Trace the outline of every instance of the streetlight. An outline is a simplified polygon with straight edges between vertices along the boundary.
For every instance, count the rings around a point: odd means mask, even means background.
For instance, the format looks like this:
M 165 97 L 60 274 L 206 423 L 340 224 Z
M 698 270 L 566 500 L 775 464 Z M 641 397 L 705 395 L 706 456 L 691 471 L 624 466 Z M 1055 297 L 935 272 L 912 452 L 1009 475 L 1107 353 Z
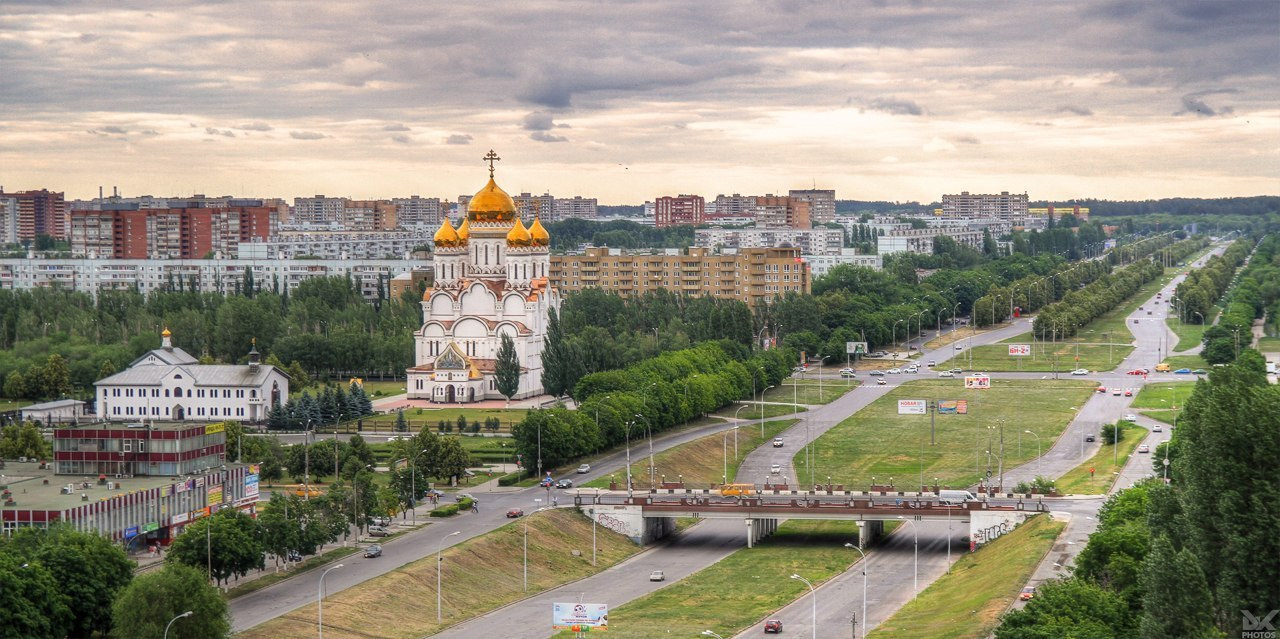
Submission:
M 857 546 L 851 543 L 844 543 L 845 547 L 858 551 L 862 557 L 863 565 L 863 577 L 864 575 L 862 612 L 863 626 L 862 637 L 865 639 L 866 635 L 866 631 L 868 624 L 866 609 L 867 597 L 867 581 L 868 565 L 865 553 Z
M 810 588 L 813 605 L 811 635 L 812 639 L 816 639 L 817 635 L 816 630 L 816 591 L 812 583 L 808 580 L 796 574 L 792 574 L 790 578 L 802 581 Z
M 164 633 L 164 639 L 167 639 L 170 628 L 174 622 L 179 619 L 191 616 L 193 613 L 193 611 L 189 610 L 182 613 L 170 620 L 166 626 Z
M 915 522 L 902 516 L 896 518 L 912 525 L 913 533 L 915 540 L 915 561 L 913 585 L 913 595 L 918 593 L 918 530 Z
M 760 421 L 761 437 L 765 437 L 764 418 L 764 412 L 765 406 L 763 399 L 764 394 L 769 390 L 776 387 L 772 385 L 762 389 L 760 396 Z
M 329 572 L 344 567 L 344 564 L 338 564 L 324 571 L 319 581 L 317 602 L 318 606 L 318 637 L 322 639 L 323 635 L 323 611 L 322 609 L 324 593 L 324 580 Z
M 628 498 L 632 497 L 633 490 L 632 487 L 631 464 L 629 441 L 629 433 L 630 427 L 634 426 L 635 422 L 633 421 L 627 421 L 625 431 L 626 439 L 626 466 L 627 472 L 626 477 Z
M 1038 434 L 1031 432 L 1033 431 L 1025 430 L 1024 433 L 1032 435 L 1036 437 L 1037 443 L 1037 475 L 1040 475 L 1042 471 L 1042 466 L 1043 460 L 1041 456 L 1041 445 L 1040 440 Z
M 900 319 L 895 321 L 891 329 L 891 339 L 895 349 L 894 356 L 895 360 L 897 355 L 896 348 L 897 348 L 896 341 L 896 324 L 904 321 Z
M 644 418 L 646 425 L 646 432 L 649 444 L 649 468 L 650 480 L 649 487 L 652 492 L 655 484 L 654 479 L 655 469 L 653 443 L 652 436 L 651 423 L 648 417 L 642 414 L 636 414 L 636 418 Z
M 461 534 L 461 531 L 455 531 L 440 539 L 437 546 L 437 563 L 436 567 L 437 579 L 437 621 L 439 624 L 442 620 L 441 587 L 441 581 L 442 559 L 441 554 L 443 542 L 450 537 Z
M 724 483 L 728 484 L 727 477 L 727 445 L 729 430 L 724 430 L 723 444 L 724 474 Z M 738 452 L 737 441 L 737 433 L 738 427 L 736 424 L 732 430 L 734 435 L 735 445 L 735 459 L 737 459 Z
M 427 453 L 429 451 L 423 450 L 414 455 L 411 467 L 411 492 L 412 516 L 414 525 L 416 525 L 416 507 L 418 499 L 416 491 L 416 459 L 419 454 Z
M 534 515 L 547 507 L 541 507 L 536 509 L 527 516 L 525 518 L 523 550 L 523 588 L 526 593 L 528 589 L 528 569 L 527 552 L 528 530 L 528 520 Z M 541 499 L 534 498 L 535 503 L 540 503 Z

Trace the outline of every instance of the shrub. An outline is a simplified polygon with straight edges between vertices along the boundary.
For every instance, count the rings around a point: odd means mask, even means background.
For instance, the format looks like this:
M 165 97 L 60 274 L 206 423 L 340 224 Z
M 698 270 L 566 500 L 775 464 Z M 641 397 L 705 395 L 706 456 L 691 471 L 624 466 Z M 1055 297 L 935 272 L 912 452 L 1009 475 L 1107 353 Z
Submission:
M 438 518 L 454 516 L 460 511 L 459 504 L 447 504 L 449 505 L 440 506 L 430 511 L 429 516 Z
M 516 484 L 523 480 L 530 475 L 526 469 L 521 469 L 521 470 L 505 475 L 499 478 L 498 483 L 499 486 L 508 486 Z

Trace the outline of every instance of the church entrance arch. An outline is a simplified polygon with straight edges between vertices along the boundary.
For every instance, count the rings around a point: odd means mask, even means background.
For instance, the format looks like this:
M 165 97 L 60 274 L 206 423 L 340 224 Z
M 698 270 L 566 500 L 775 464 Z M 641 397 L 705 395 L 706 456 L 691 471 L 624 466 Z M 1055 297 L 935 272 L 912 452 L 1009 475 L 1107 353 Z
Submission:
M 475 389 L 473 388 L 469 388 L 468 391 L 468 402 L 474 402 L 475 400 Z
M 455 403 L 455 388 L 451 385 L 445 386 L 445 403 Z
M 180 405 L 178 405 L 173 408 L 174 420 L 181 421 L 185 419 L 185 409 Z

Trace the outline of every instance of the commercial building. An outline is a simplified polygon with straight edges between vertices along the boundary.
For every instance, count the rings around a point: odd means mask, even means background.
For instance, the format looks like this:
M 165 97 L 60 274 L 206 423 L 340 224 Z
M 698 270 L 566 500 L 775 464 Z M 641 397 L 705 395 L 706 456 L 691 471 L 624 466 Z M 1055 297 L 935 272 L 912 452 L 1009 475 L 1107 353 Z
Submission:
M 32 240 L 38 235 L 46 235 L 61 239 L 67 237 L 68 229 L 66 204 L 63 192 L 52 192 L 46 189 L 5 193 L 0 187 L 0 199 L 11 198 L 15 200 L 17 209 L 16 228 L 18 241 Z
M 753 306 L 787 292 L 810 292 L 810 274 L 798 248 L 763 248 L 716 252 L 706 248 L 691 248 L 683 252 L 672 250 L 655 253 L 642 253 L 593 246 L 580 255 L 551 255 L 551 283 L 560 290 L 573 291 L 589 288 L 600 288 L 626 296 L 639 295 L 651 290 L 664 289 L 672 292 L 741 300 Z
M 1088 221 L 1090 214 L 1090 208 L 1077 205 L 1049 205 L 1046 207 L 1028 208 L 1028 215 L 1034 217 L 1047 218 L 1051 216 L 1056 219 L 1066 215 L 1072 215 L 1081 221 Z
M 810 189 L 808 190 L 789 190 L 788 197 L 794 202 L 801 202 L 809 204 L 809 216 L 812 224 L 822 224 L 833 222 L 836 217 L 835 190 Z
M 658 228 L 677 225 L 696 225 L 704 223 L 705 203 L 703 196 L 681 194 L 675 197 L 665 196 L 656 198 L 654 202 L 654 216 L 655 224 Z
M 272 209 L 261 205 L 261 201 L 246 201 L 241 205 L 213 208 L 194 208 L 137 209 L 135 205 L 114 205 L 104 210 L 76 210 L 71 212 L 70 242 L 73 253 L 93 258 L 136 259 L 200 259 L 211 253 L 228 256 L 236 254 L 241 243 L 269 237 L 272 231 Z
M 172 344 L 170 331 L 166 328 L 162 334 L 162 347 L 143 354 L 122 371 L 95 382 L 96 414 L 104 421 L 131 421 L 147 419 L 182 421 L 211 421 L 232 420 L 255 423 L 265 421 L 269 409 L 288 400 L 289 376 L 273 366 L 261 364 L 257 348 L 251 348 L 247 365 L 201 365 L 198 359 Z
M 958 194 L 943 194 L 941 216 L 947 218 L 993 218 L 1009 221 L 1019 221 L 1029 216 L 1027 194 L 1011 194 L 1006 191 L 996 194 L 971 194 L 965 191 Z
M 736 229 L 711 228 L 695 230 L 695 246 L 707 248 L 733 248 L 740 249 L 781 247 L 798 248 L 803 255 L 839 255 L 842 248 L 844 239 L 842 230 L 826 228 L 810 229 L 776 228 L 758 228 Z
M 46 426 L 50 426 L 58 424 L 74 424 L 84 420 L 87 416 L 85 401 L 70 399 L 58 400 L 25 406 L 20 409 L 20 414 L 23 421 L 37 421 Z

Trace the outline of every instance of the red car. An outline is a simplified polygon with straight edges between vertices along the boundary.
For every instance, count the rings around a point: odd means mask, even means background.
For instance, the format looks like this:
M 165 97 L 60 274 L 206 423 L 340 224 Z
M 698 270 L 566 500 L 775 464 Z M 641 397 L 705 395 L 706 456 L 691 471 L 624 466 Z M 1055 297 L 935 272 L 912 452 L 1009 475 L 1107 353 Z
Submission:
M 1107 391 L 1107 387 L 1105 386 L 1099 386 L 1096 390 L 1096 392 L 1101 393 L 1106 393 Z
M 1129 397 L 1133 396 L 1133 393 L 1132 389 L 1125 389 L 1124 394 L 1124 396 Z
M 506 516 L 508 518 L 518 518 L 524 515 L 524 511 L 519 508 L 514 508 L 507 511 Z
M 770 619 L 765 622 L 764 629 L 764 633 L 781 633 L 782 629 L 782 622 L 777 619 Z
M 1148 374 L 1148 370 L 1139 368 L 1141 369 L 1137 369 L 1131 370 L 1126 373 L 1129 375 L 1144 375 Z

